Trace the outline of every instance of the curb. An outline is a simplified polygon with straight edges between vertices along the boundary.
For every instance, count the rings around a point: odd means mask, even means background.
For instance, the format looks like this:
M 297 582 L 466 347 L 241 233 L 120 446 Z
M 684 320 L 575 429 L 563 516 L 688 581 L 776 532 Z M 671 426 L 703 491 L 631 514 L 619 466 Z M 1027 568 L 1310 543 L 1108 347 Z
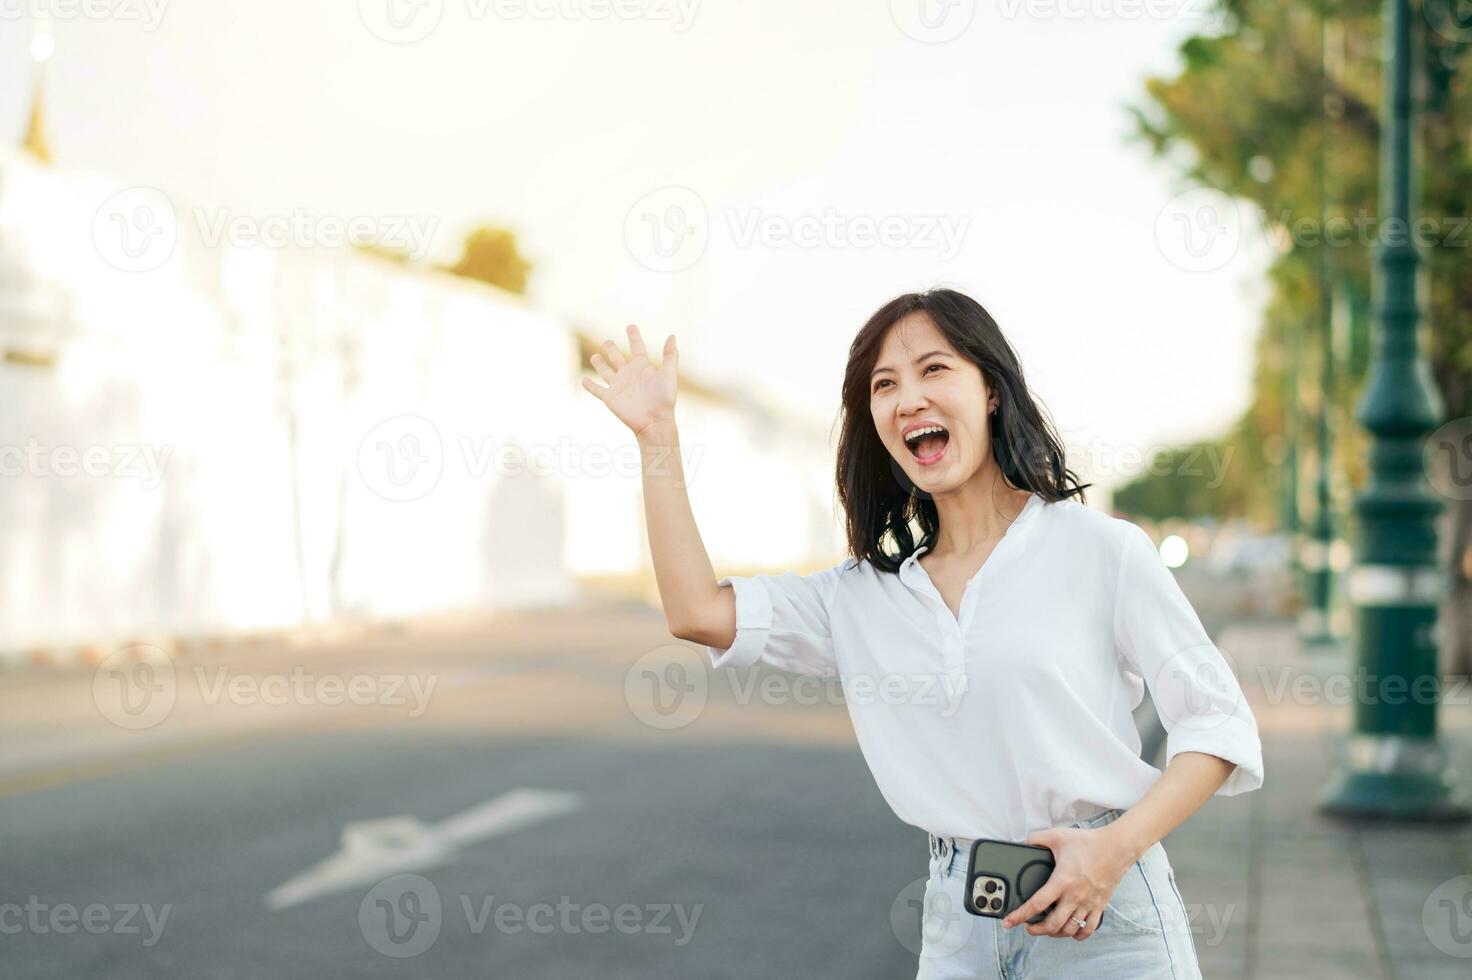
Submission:
M 20 649 L 0 650 L 0 676 L 5 676 L 42 671 L 70 671 L 95 669 L 110 657 L 131 649 L 127 659 L 137 661 L 158 658 L 149 651 L 162 651 L 165 658 L 172 659 L 184 653 L 184 648 L 176 638 L 147 637 L 114 644 L 89 643 Z
M 8 650 L 0 649 L 0 678 L 42 672 L 75 672 L 95 669 L 105 661 L 124 651 L 133 650 L 126 659 L 136 661 L 165 659 L 172 661 L 214 652 L 274 646 L 284 649 L 304 649 L 362 638 L 371 635 L 389 635 L 402 632 L 406 624 L 398 619 L 368 623 L 349 621 L 234 633 L 208 634 L 183 637 L 143 635 L 116 642 L 96 641 Z

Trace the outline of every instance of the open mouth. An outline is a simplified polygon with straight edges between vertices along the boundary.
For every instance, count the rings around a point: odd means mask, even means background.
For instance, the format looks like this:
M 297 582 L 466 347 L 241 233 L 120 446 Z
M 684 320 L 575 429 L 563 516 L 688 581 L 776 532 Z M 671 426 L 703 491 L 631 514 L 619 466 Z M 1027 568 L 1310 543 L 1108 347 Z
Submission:
M 923 465 L 928 465 L 938 461 L 944 453 L 949 441 L 949 433 L 943 426 L 933 425 L 912 432 L 904 437 L 904 442 L 916 459 Z

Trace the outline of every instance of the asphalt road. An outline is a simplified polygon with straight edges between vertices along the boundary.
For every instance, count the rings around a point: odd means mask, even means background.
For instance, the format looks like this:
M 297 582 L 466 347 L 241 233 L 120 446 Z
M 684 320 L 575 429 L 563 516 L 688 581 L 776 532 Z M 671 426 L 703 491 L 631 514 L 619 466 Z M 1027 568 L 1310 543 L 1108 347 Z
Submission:
M 742 686 L 736 672 L 699 672 L 694 648 L 670 640 L 657 613 L 613 607 L 348 636 L 326 644 L 237 647 L 180 657 L 143 675 L 169 702 L 120 700 L 100 670 L 0 677 L 0 978 L 24 978 L 487 977 L 913 977 L 927 855 L 925 836 L 895 819 L 871 780 L 840 701 L 780 678 L 771 689 Z M 525 791 L 576 795 L 573 808 L 462 834 L 451 847 L 435 836 L 444 822 Z M 399 817 L 348 848 L 356 875 L 282 908 L 267 897 L 344 849 L 344 827 Z M 675 686 L 699 681 L 693 713 L 641 702 L 642 675 L 678 669 Z M 1137 716 L 1149 758 L 1161 742 L 1147 699 Z M 374 696 L 358 705 L 330 695 L 361 680 Z M 1202 608 L 1209 627 L 1224 620 L 1219 610 Z
M 133 917 L 138 933 L 26 930 L 0 939 L 6 978 L 307 977 L 707 977 L 796 976 L 891 977 L 913 975 L 914 958 L 890 927 L 891 906 L 908 884 L 926 873 L 924 841 L 892 818 L 855 751 L 756 744 L 639 746 L 567 741 L 329 733 L 219 749 L 206 755 L 3 799 L 3 901 L 153 906 L 161 931 L 141 911 Z M 263 895 L 335 850 L 344 821 L 404 812 L 439 820 L 515 787 L 575 788 L 586 796 L 585 809 L 466 846 L 452 864 L 423 870 L 441 900 L 437 939 L 410 959 L 378 951 L 383 938 L 359 922 L 367 887 L 358 887 L 274 912 L 263 904 Z M 608 914 L 584 919 L 584 909 L 602 906 Z M 497 919 L 497 909 L 509 905 L 522 913 Z
M 172 708 L 164 719 L 131 731 L 107 718 L 118 709 L 88 670 L 0 680 L 0 976 L 5 978 L 554 977 L 912 976 L 918 947 L 918 895 L 905 890 L 927 873 L 925 837 L 897 821 L 881 798 L 855 745 L 841 703 L 736 703 L 733 690 L 712 684 L 697 720 L 672 731 L 651 727 L 629 706 L 623 687 L 636 658 L 670 653 L 660 617 L 635 613 L 547 623 L 551 616 L 474 633 L 377 637 L 316 649 L 229 650 L 173 664 Z M 578 794 L 578 808 L 463 842 L 437 860 L 413 863 L 281 909 L 268 906 L 267 895 L 336 852 L 346 824 L 407 815 L 427 827 L 526 789 Z M 422 716 L 403 706 L 330 706 L 298 693 L 274 704 L 249 679 L 286 678 L 303 666 L 316 678 L 379 678 L 399 669 L 439 682 Z M 912 929 L 891 927 L 895 907 L 911 910 Z M 407 872 L 418 876 L 408 898 L 394 884 Z

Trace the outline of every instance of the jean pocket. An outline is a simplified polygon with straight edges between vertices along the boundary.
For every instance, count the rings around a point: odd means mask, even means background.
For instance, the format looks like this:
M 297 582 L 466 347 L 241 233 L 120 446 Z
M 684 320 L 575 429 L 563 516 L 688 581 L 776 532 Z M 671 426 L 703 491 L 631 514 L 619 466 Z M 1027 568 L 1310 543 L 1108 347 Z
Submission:
M 1194 936 L 1186 906 L 1182 897 L 1175 877 L 1173 868 L 1167 868 L 1167 877 L 1176 901 L 1180 916 L 1182 928 L 1190 938 L 1193 954 L 1196 950 Z
M 961 884 L 942 869 L 941 875 L 928 878 L 925 888 L 921 912 L 921 940 L 920 957 L 924 960 L 949 957 L 965 946 L 971 934 L 976 917 L 966 911 L 962 902 Z
M 1123 877 L 1108 901 L 1100 922 L 1100 930 L 1112 927 L 1124 932 L 1162 936 L 1173 924 L 1174 915 L 1165 902 L 1171 887 L 1167 877 L 1170 869 L 1165 864 L 1163 850 L 1156 854 L 1157 843 L 1132 865 Z

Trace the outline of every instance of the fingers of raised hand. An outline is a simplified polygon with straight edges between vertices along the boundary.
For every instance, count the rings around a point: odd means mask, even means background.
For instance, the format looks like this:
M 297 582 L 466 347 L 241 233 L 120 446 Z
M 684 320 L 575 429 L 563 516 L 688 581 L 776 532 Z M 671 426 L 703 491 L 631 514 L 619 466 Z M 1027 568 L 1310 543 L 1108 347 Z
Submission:
M 636 325 L 630 323 L 626 328 L 629 340 L 630 359 L 635 359 L 647 356 L 646 347 Z
M 596 383 L 590 377 L 584 376 L 580 379 L 582 387 L 601 400 L 603 400 L 606 394 L 609 389 Z
M 602 344 L 602 348 L 606 355 L 607 362 L 615 371 L 621 368 L 627 363 L 627 359 L 617 345 L 612 340 L 605 340 Z
M 609 362 L 599 353 L 593 353 L 590 359 L 590 364 L 602 380 L 611 384 L 616 374 L 616 368 L 611 366 Z

